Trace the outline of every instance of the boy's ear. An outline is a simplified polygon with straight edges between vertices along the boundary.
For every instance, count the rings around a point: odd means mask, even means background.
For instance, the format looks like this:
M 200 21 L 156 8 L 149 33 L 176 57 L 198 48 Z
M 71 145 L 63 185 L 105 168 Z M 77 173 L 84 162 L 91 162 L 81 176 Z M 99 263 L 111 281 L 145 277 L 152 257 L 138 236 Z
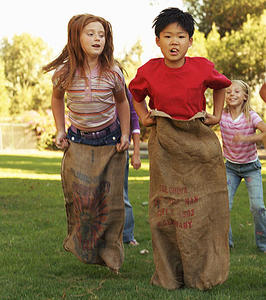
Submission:
M 159 48 L 160 46 L 160 37 L 159 39 L 156 35 L 156 43 Z
M 193 39 L 192 36 L 189 40 L 189 47 L 191 47 L 193 43 Z

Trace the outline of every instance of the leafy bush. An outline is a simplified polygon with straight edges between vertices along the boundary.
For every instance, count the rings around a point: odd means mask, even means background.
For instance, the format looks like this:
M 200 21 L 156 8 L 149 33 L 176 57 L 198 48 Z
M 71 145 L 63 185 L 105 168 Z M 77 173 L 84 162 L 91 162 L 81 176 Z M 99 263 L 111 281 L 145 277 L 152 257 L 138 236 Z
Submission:
M 28 111 L 24 113 L 21 117 L 24 122 L 28 123 L 30 128 L 34 131 L 37 138 L 37 145 L 39 150 L 57 150 L 57 149 L 54 142 L 55 140 L 56 132 L 56 128 L 54 122 L 54 120 L 51 109 L 48 109 L 44 112 L 40 113 L 32 110 L 33 111 Z

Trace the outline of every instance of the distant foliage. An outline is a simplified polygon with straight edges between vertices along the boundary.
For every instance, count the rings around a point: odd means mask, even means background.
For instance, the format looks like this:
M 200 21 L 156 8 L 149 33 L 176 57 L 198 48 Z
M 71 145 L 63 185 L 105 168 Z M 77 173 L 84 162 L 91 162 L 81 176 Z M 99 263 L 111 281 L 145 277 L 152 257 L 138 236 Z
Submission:
M 189 11 L 197 21 L 199 31 L 203 32 L 207 36 L 212 28 L 212 24 L 215 23 L 217 27 L 219 34 L 223 37 L 227 32 L 229 33 L 233 30 L 237 31 L 242 27 L 243 23 L 247 21 L 247 15 L 249 14 L 252 16 L 260 16 L 265 8 L 265 0 L 258 0 L 254 1 L 246 0 L 240 0 L 236 1 L 228 0 L 183 0 Z
M 139 39 L 132 47 L 129 51 L 125 53 L 123 57 L 118 58 L 118 60 L 126 72 L 124 73 L 127 84 L 132 80 L 135 75 L 137 71 L 137 68 L 141 66 L 142 62 L 141 61 L 141 56 L 143 52 L 143 48 Z
M 38 112 L 33 110 L 25 112 L 21 115 L 20 114 L 19 120 L 24 123 L 28 124 L 30 129 L 33 130 L 37 138 L 37 145 L 39 150 L 55 150 L 57 149 L 54 142 L 56 134 L 56 129 L 51 109 L 48 109 L 42 112 Z
M 4 68 L 4 64 L 2 59 L 0 57 L 0 117 L 8 117 L 9 115 L 10 102 L 10 98 L 8 96 L 8 90 L 7 92 L 8 83 L 5 77 Z
M 228 33 L 223 37 L 221 38 L 215 23 L 212 28 L 212 29 L 207 38 L 206 45 L 208 56 L 211 60 L 215 62 L 216 67 L 220 70 L 227 76 L 232 79 L 241 79 L 249 83 L 249 84 L 254 90 L 257 84 L 262 84 L 265 75 L 266 55 L 266 9 L 260 17 L 256 17 L 247 16 L 247 20 L 239 30 Z
M 10 100 L 9 113 L 12 115 L 21 113 L 28 110 L 42 110 L 47 108 L 50 106 L 51 86 L 49 80 L 51 75 L 43 74 L 41 68 L 48 61 L 51 56 L 51 52 L 41 38 L 35 38 L 26 33 L 21 35 L 14 35 L 11 43 L 7 38 L 3 38 L 0 50 L 0 56 L 4 64 L 4 72 L 6 83 L 6 89 Z

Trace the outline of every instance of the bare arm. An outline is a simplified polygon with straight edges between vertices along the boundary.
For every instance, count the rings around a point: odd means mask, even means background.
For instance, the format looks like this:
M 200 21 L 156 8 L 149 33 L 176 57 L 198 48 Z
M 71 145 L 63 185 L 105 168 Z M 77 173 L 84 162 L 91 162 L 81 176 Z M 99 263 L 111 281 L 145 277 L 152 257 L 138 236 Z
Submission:
M 266 84 L 264 81 L 264 83 L 260 89 L 259 93 L 264 102 L 266 102 Z
M 131 164 L 133 167 L 133 168 L 137 170 L 138 169 L 141 167 L 140 150 L 140 134 L 138 133 L 133 133 L 132 136 L 134 150 L 133 148 L 133 154 L 131 158 Z
M 150 116 L 151 112 L 149 111 L 148 110 L 144 99 L 142 102 L 138 102 L 134 100 L 134 97 L 132 100 L 134 108 L 139 117 L 142 124 L 147 127 L 150 126 L 154 125 L 156 123 L 155 118 L 151 118 Z
M 121 152 L 122 151 L 127 150 L 129 146 L 129 142 L 130 122 L 130 114 L 129 105 L 126 96 L 124 88 L 123 90 L 115 94 L 116 107 L 118 115 L 120 122 L 122 136 L 121 134 L 121 141 L 117 146 L 117 151 Z
M 266 135 L 266 124 L 262 121 L 256 125 L 256 128 L 260 130 L 262 132 L 258 134 L 255 133 L 255 134 L 245 136 L 245 135 L 236 134 L 233 139 L 233 141 L 237 143 L 238 142 L 254 143 L 259 141 L 263 141 L 263 143 L 265 143 Z
M 221 118 L 222 112 L 224 105 L 225 93 L 225 89 L 220 89 L 218 90 L 213 90 L 213 114 L 208 114 L 204 123 L 207 125 L 214 125 L 219 123 Z
M 57 147 L 60 149 L 64 149 L 68 147 L 68 143 L 66 138 L 65 125 L 65 109 L 64 94 L 64 90 L 59 89 L 57 88 L 53 88 L 52 98 L 51 102 L 52 110 L 54 118 L 57 131 L 56 138 L 55 142 Z

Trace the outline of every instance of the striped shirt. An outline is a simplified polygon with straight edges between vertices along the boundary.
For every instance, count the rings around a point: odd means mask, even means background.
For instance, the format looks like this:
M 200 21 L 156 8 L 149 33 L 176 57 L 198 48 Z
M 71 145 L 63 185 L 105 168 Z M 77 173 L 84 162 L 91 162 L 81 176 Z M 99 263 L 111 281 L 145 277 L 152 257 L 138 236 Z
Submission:
M 233 142 L 233 137 L 237 134 L 246 135 L 251 135 L 255 134 L 256 130 L 256 125 L 262 121 L 261 117 L 255 112 L 251 110 L 250 113 L 250 118 L 249 123 L 242 112 L 237 119 L 233 120 L 231 117 L 230 113 L 223 112 L 221 117 L 220 126 L 222 138 L 223 146 L 224 157 L 228 160 L 234 163 L 244 164 L 256 161 L 258 156 L 257 153 L 256 143 L 239 142 L 237 143 Z
M 116 119 L 114 92 L 119 92 L 124 89 L 125 81 L 122 73 L 118 66 L 114 66 L 112 70 L 108 74 L 104 74 L 99 78 L 99 70 L 97 67 L 88 74 L 86 75 L 87 79 L 81 76 L 77 70 L 71 85 L 66 91 L 68 114 L 69 119 L 72 125 L 82 130 L 88 130 L 103 128 L 107 126 Z M 55 86 L 56 78 L 53 83 Z

